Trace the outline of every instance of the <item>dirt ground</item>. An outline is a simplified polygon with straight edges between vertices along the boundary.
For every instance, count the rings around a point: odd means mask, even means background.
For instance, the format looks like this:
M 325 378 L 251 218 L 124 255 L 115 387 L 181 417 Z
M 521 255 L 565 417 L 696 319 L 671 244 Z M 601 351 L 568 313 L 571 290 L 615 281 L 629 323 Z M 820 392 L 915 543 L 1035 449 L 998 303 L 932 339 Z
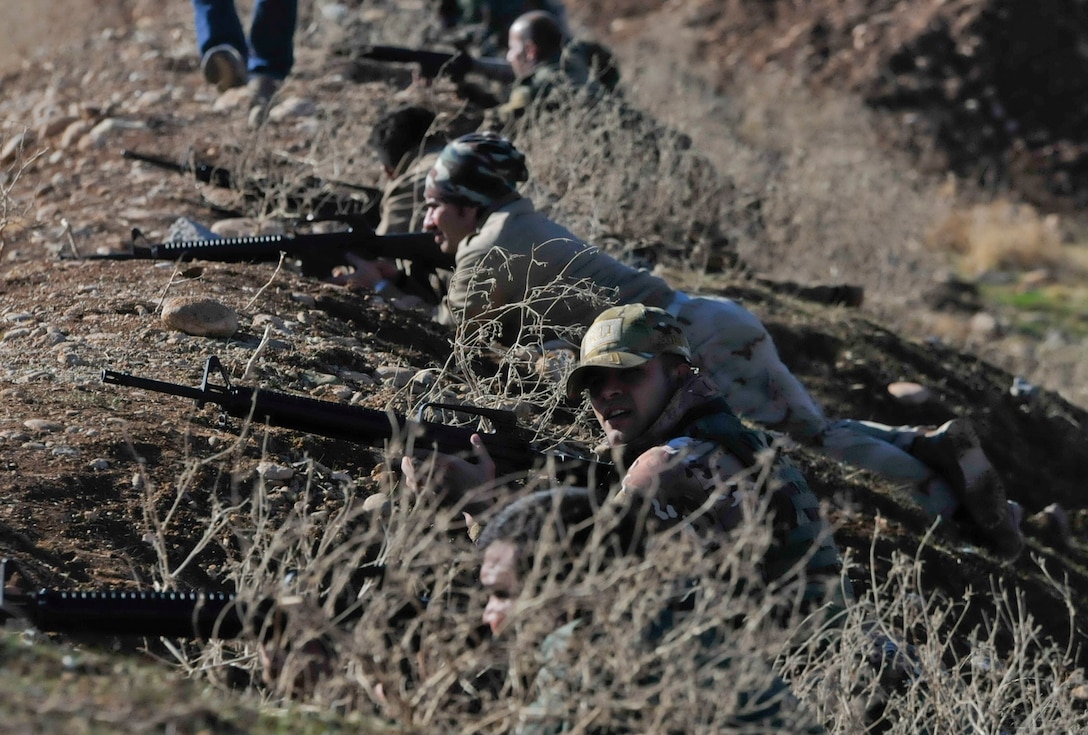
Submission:
M 57 44 L 48 64 L 11 65 L 0 78 L 3 143 L 25 134 L 22 154 L 2 163 L 16 206 L 9 213 L 0 268 L 0 452 L 0 553 L 20 559 L 36 583 L 133 586 L 145 585 L 155 558 L 146 540 L 148 487 L 155 503 L 173 497 L 187 466 L 232 447 L 238 424 L 180 398 L 102 384 L 104 368 L 196 386 L 207 356 L 217 355 L 237 381 L 271 325 L 270 337 L 245 384 L 382 409 L 394 393 L 392 379 L 378 376 L 379 367 L 434 367 L 449 353 L 449 335 L 415 313 L 398 310 L 372 294 L 351 292 L 266 264 L 205 264 L 179 272 L 172 263 L 72 260 L 66 256 L 120 246 L 134 227 L 159 241 L 179 215 L 210 221 L 199 186 L 183 177 L 134 165 L 119 156 L 121 148 L 147 149 L 177 158 L 192 150 L 212 157 L 257 134 L 296 168 L 375 185 L 378 169 L 362 150 L 340 150 L 341 156 L 312 157 L 314 128 L 307 117 L 277 119 L 252 134 L 237 106 L 214 110 L 215 94 L 203 84 L 193 55 L 188 4 L 143 4 L 118 1 L 93 18 L 101 31 Z M 1043 572 L 1071 583 L 1075 614 L 1074 637 L 1084 635 L 1088 580 L 1084 492 L 1086 412 L 1048 391 L 1014 397 L 1012 376 L 974 358 L 937 345 L 909 342 L 855 310 L 817 305 L 743 279 L 723 278 L 718 290 L 742 300 L 767 322 L 788 364 L 832 415 L 907 424 L 938 424 L 956 415 L 973 419 L 1012 496 L 1031 514 L 1056 501 L 1072 511 L 1073 547 L 1059 551 L 1036 533 L 1018 563 L 1009 568 L 953 527 L 943 526 L 924 550 L 930 582 L 953 599 L 983 593 L 993 577 L 1022 583 L 1029 611 L 1057 641 L 1070 639 L 1069 611 Z M 801 450 L 797 454 L 841 528 L 840 542 L 866 561 L 875 527 L 882 529 L 874 559 L 886 561 L 894 550 L 915 554 L 928 525 L 898 492 L 873 479 Z M 376 453 L 342 442 L 273 429 L 266 448 L 254 437 L 239 450 L 236 476 L 193 484 L 181 504 L 197 513 L 211 494 L 252 483 L 264 458 L 293 469 L 282 486 L 297 489 L 307 468 L 369 490 L 382 463 Z M 300 33 L 298 68 L 282 95 L 311 101 L 346 132 L 364 131 L 397 91 L 379 82 L 355 83 L 338 75 L 319 29 Z M 214 298 L 238 311 L 241 329 L 231 338 L 194 337 L 171 330 L 157 316 L 162 299 L 189 293 Z M 886 390 L 895 381 L 916 381 L 933 388 L 935 399 L 920 405 L 899 404 Z M 614 4 L 596 4 L 585 12 L 602 30 L 620 15 Z M 215 582 L 214 569 L 193 570 L 184 581 L 193 585 Z M 702 42 L 727 23 L 720 20 L 691 35 Z M 180 533 L 171 540 L 180 555 L 191 540 Z M 639 33 L 634 23 L 610 26 L 615 33 Z M 632 4 L 624 9 L 634 15 L 658 4 Z

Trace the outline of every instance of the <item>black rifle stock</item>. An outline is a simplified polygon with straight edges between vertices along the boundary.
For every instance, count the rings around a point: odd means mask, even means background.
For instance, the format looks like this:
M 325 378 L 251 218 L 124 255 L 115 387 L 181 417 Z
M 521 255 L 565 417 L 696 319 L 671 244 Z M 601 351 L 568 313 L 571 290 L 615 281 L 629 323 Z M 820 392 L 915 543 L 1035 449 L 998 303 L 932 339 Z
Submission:
M 280 252 L 300 260 L 304 275 L 318 277 L 328 276 L 333 267 L 344 262 L 344 252 L 351 252 L 368 259 L 383 258 L 408 260 L 423 267 L 453 269 L 454 257 L 442 252 L 431 233 L 396 234 L 379 236 L 370 231 L 350 230 L 345 232 L 288 234 L 171 242 L 148 245 L 133 245 L 130 250 L 88 255 L 87 259 L 130 260 L 186 260 L 199 259 L 222 262 L 266 262 L 278 260 Z
M 380 218 L 380 200 L 383 192 L 377 188 L 305 176 L 300 184 L 289 188 L 271 183 L 240 179 L 228 169 L 202 162 L 181 162 L 147 153 L 126 149 L 121 152 L 123 157 L 177 173 L 191 175 L 198 181 L 220 188 L 240 192 L 247 203 L 263 206 L 279 201 L 293 213 L 324 220 L 336 219 L 365 223 L 371 227 L 376 227 Z M 329 191 L 331 187 L 358 192 L 362 199 L 346 194 Z
M 238 418 L 249 418 L 283 428 L 379 447 L 388 441 L 398 441 L 419 449 L 432 449 L 449 454 L 462 454 L 469 448 L 471 435 L 479 432 L 500 476 L 524 474 L 545 458 L 553 458 L 560 468 L 572 471 L 581 483 L 605 487 L 610 479 L 611 465 L 589 457 L 544 450 L 535 445 L 517 424 L 512 412 L 463 405 L 431 404 L 424 409 L 446 409 L 486 419 L 496 428 L 492 433 L 420 419 L 410 419 L 400 414 L 249 387 L 231 385 L 219 358 L 212 356 L 207 359 L 201 387 L 192 387 L 103 369 L 102 382 L 195 399 L 198 407 L 208 403 L 216 404 L 228 415 Z M 210 381 L 217 371 L 224 383 L 217 385 Z

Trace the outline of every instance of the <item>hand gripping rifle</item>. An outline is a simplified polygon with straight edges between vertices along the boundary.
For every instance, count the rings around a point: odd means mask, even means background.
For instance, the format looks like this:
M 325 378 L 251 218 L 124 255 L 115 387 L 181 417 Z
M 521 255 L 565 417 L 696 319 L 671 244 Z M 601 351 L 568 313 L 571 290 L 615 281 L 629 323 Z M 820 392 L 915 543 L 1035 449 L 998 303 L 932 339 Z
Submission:
M 344 263 L 343 253 L 352 252 L 366 259 L 385 258 L 409 260 L 423 268 L 454 268 L 454 257 L 440 250 L 432 233 L 395 234 L 379 236 L 368 230 L 351 230 L 344 232 L 287 234 L 158 243 L 150 245 L 133 245 L 130 250 L 83 256 L 90 259 L 129 260 L 186 260 L 199 259 L 222 262 L 266 262 L 278 260 L 280 252 L 300 260 L 303 274 L 316 277 L 328 276 L 335 265 Z
M 372 228 L 377 226 L 380 219 L 380 202 L 383 192 L 377 188 L 308 176 L 302 179 L 301 183 L 288 187 L 285 182 L 263 181 L 239 178 L 228 169 L 199 161 L 181 162 L 147 153 L 125 149 L 121 153 L 124 158 L 141 162 L 178 173 L 192 175 L 196 180 L 216 187 L 238 191 L 247 203 L 266 208 L 272 203 L 281 202 L 290 213 L 320 220 L 342 220 L 355 223 L 363 223 Z M 235 215 L 243 215 L 247 213 L 230 210 L 220 210 Z
M 523 475 L 544 459 L 553 460 L 558 468 L 572 473 L 579 484 L 604 488 L 610 482 L 612 465 L 584 455 L 542 449 L 530 440 L 525 430 L 518 426 L 512 412 L 472 406 L 431 403 L 420 410 L 449 410 L 486 419 L 496 430 L 488 432 L 407 417 L 398 414 L 255 388 L 231 385 L 223 365 L 215 355 L 207 358 L 201 387 L 191 387 L 103 369 L 102 382 L 195 399 L 198 408 L 210 402 L 217 405 L 229 416 L 252 419 L 288 429 L 379 447 L 390 440 L 450 454 L 464 453 L 469 447 L 471 434 L 479 433 L 496 467 L 498 476 Z M 214 373 L 218 373 L 223 382 L 220 386 L 211 382 Z

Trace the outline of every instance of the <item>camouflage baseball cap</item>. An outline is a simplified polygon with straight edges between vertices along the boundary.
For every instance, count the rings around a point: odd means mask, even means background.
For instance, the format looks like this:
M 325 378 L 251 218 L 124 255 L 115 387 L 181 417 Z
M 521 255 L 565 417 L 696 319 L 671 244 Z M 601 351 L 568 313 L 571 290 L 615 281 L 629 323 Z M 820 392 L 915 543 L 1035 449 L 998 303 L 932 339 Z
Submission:
M 612 307 L 598 315 L 582 339 L 580 362 L 567 379 L 567 395 L 574 399 L 585 387 L 585 382 L 591 369 L 596 368 L 622 369 L 638 366 L 659 355 L 666 354 L 678 355 L 690 361 L 691 351 L 680 322 L 665 310 L 640 304 Z
M 517 184 L 527 179 L 528 175 L 524 154 L 517 150 L 509 140 L 496 133 L 470 133 L 447 144 L 427 177 L 425 193 L 427 197 L 462 205 L 486 207 L 516 191 Z

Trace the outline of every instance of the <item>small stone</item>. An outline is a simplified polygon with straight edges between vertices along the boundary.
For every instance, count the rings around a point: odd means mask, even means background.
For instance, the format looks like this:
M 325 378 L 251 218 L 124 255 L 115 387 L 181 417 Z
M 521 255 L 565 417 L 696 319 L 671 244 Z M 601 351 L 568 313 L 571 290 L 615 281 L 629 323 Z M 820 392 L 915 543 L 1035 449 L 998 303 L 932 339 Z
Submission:
M 64 424 L 47 419 L 37 418 L 29 419 L 23 422 L 24 427 L 33 431 L 42 432 L 54 432 L 63 430 Z
M 222 337 L 230 337 L 238 331 L 238 317 L 236 311 L 215 300 L 199 297 L 178 297 L 168 300 L 163 306 L 162 321 L 173 329 L 195 336 Z
M 88 463 L 88 468 L 93 471 L 102 471 L 110 469 L 110 463 L 108 459 L 102 458 L 97 458 Z
M 77 144 L 83 137 L 93 127 L 93 123 L 87 120 L 80 119 L 69 125 L 62 133 L 58 144 L 60 149 L 66 150 Z
M 398 389 L 403 388 L 409 384 L 415 376 L 417 371 L 415 369 L 408 367 L 386 365 L 380 366 L 375 370 L 375 374 L 378 380 L 382 382 L 391 384 L 393 388 Z
M 62 457 L 67 456 L 78 456 L 81 452 L 74 447 L 62 446 L 53 449 L 51 453 L 54 456 Z
M 32 131 L 27 130 L 10 137 L 0 150 L 0 164 L 4 165 L 12 163 L 18 157 L 22 155 L 28 155 L 32 153 L 32 148 L 36 141 L 36 134 Z
M 238 217 L 219 220 L 212 224 L 210 231 L 216 235 L 225 238 L 233 238 L 266 235 L 282 235 L 285 231 L 284 223 L 274 220 L 265 220 L 249 217 Z
M 899 402 L 906 405 L 920 405 L 929 401 L 932 397 L 932 392 L 927 388 L 917 383 L 904 381 L 890 384 L 887 388 L 888 392 Z
M 306 306 L 314 306 L 316 302 L 315 297 L 311 294 L 300 292 L 291 292 L 291 299 Z
M 1003 332 L 1001 325 L 995 316 L 986 312 L 978 312 L 969 319 L 969 332 L 972 337 L 979 340 L 989 340 L 1001 336 Z
M 391 506 L 391 502 L 389 496 L 383 493 L 376 493 L 367 497 L 363 503 L 363 510 L 367 512 L 379 512 L 384 510 Z
M 182 242 L 204 240 L 213 240 L 220 239 L 218 235 L 210 229 L 195 221 L 185 217 L 181 217 L 174 221 L 170 227 L 166 242 Z
M 292 468 L 283 466 L 272 462 L 262 461 L 257 465 L 257 472 L 259 476 L 268 481 L 284 481 L 289 479 L 294 476 L 294 471 Z
M 281 122 L 290 118 L 301 118 L 312 117 L 316 115 L 318 111 L 316 104 L 311 100 L 298 97 L 289 97 L 274 105 L 268 113 L 269 120 L 273 122 Z
M 10 330 L 0 337 L 0 342 L 6 342 L 13 341 L 24 338 L 30 335 L 32 331 L 30 328 L 23 327 Z
M 57 355 L 58 363 L 67 367 L 73 367 L 86 364 L 84 360 L 76 354 L 71 352 L 65 352 Z

